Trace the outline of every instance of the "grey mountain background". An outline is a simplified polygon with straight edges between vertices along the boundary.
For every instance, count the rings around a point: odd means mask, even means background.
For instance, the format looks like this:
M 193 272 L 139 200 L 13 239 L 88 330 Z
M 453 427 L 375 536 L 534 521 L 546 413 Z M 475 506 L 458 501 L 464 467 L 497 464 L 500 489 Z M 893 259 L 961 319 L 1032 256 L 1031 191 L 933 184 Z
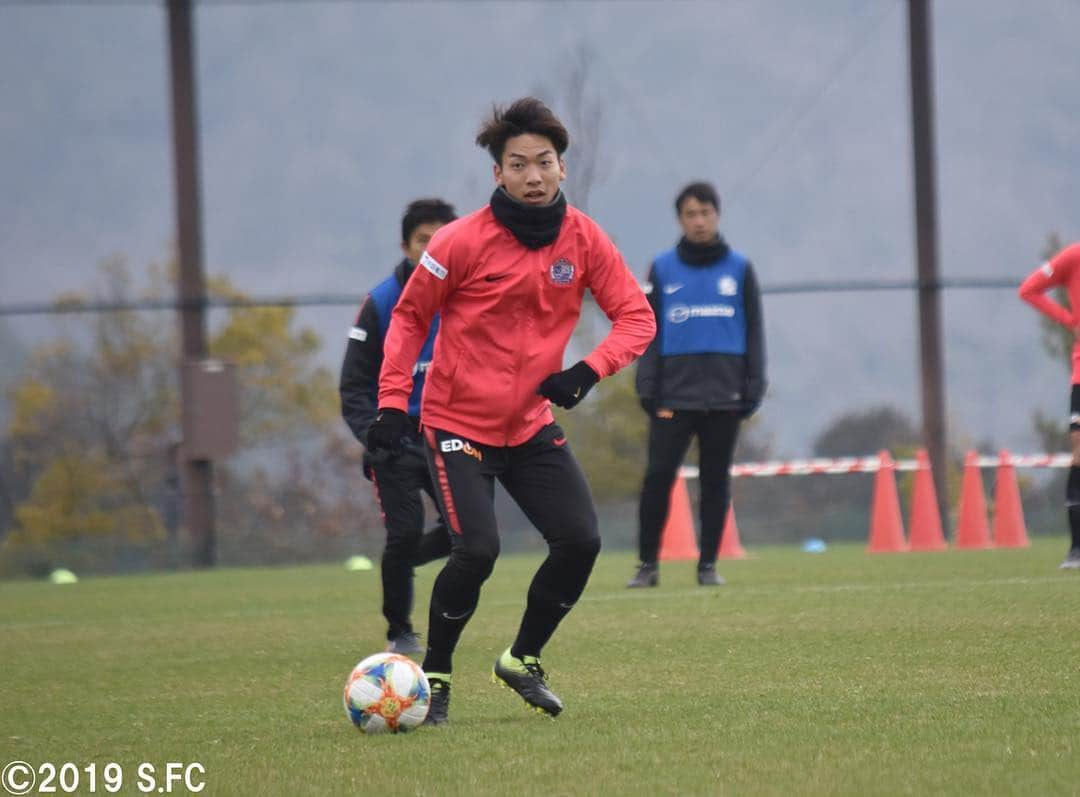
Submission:
M 754 260 L 763 286 L 809 280 L 908 279 L 914 271 L 906 3 L 901 0 L 718 0 L 711 2 L 200 3 L 196 13 L 205 251 L 208 272 L 227 275 L 249 295 L 364 293 L 397 261 L 400 213 L 411 198 L 440 194 L 467 212 L 485 203 L 492 186 L 490 160 L 471 143 L 480 119 L 491 105 L 546 86 L 557 112 L 568 66 L 580 51 L 591 55 L 587 94 L 603 112 L 600 179 L 588 195 L 588 210 L 616 240 L 637 275 L 643 278 L 652 256 L 678 238 L 671 203 L 681 184 L 698 177 L 715 181 L 724 199 L 722 227 L 730 242 Z M 0 303 L 47 301 L 60 291 L 90 289 L 96 262 L 119 252 L 136 267 L 164 257 L 174 236 L 165 15 L 159 3 L 0 4 Z M 1022 278 L 1038 264 L 1049 232 L 1080 240 L 1080 49 L 1078 0 L 937 0 L 933 5 L 942 276 Z M 779 455 L 804 455 L 822 426 L 843 412 L 886 401 L 919 415 L 915 296 L 907 292 L 765 296 L 771 387 L 760 425 Z M 955 446 L 980 440 L 1027 451 L 1038 446 L 1029 421 L 1034 409 L 1064 415 L 1068 372 L 1042 352 L 1036 315 L 1009 291 L 955 291 L 944 293 L 949 432 Z M 0 329 L 6 380 L 27 347 L 53 333 L 50 318 L 9 317 Z M 353 308 L 305 309 L 299 317 L 324 337 L 326 364 L 337 368 Z

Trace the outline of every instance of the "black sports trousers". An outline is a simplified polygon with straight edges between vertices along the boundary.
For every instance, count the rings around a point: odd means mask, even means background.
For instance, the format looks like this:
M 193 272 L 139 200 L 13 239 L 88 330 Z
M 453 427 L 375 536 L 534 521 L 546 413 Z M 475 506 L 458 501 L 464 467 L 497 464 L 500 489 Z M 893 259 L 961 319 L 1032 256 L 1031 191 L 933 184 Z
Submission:
M 422 666 L 426 672 L 451 673 L 453 649 L 478 603 L 481 586 L 492 572 L 500 547 L 494 507 L 494 482 L 497 478 L 546 541 L 549 554 L 536 573 L 528 590 L 526 607 L 517 636 L 510 648 L 515 656 L 537 655 L 583 592 L 600 548 L 597 516 L 587 481 L 559 426 L 550 424 L 521 446 L 496 447 L 475 443 L 460 435 L 428 428 L 424 429 L 428 457 L 442 513 L 451 530 L 452 549 L 447 563 L 435 580 L 429 614 L 428 651 Z
M 669 512 L 670 491 L 694 435 L 698 437 L 700 456 L 700 511 L 699 566 L 715 564 L 730 500 L 730 471 L 741 419 L 737 412 L 722 410 L 673 410 L 671 418 L 660 418 L 655 412 L 650 415 L 648 459 L 639 506 L 639 554 L 641 562 L 656 564 L 658 557 L 661 534 Z
M 425 513 L 421 490 L 436 500 L 422 441 L 417 440 L 399 452 L 371 465 L 377 500 L 387 533 L 386 543 L 381 560 L 381 573 L 383 592 L 383 614 L 388 623 L 387 639 L 394 639 L 412 631 L 411 616 L 414 599 L 413 579 L 415 566 L 447 556 L 451 546 L 448 529 L 440 519 L 430 531 L 424 533 Z

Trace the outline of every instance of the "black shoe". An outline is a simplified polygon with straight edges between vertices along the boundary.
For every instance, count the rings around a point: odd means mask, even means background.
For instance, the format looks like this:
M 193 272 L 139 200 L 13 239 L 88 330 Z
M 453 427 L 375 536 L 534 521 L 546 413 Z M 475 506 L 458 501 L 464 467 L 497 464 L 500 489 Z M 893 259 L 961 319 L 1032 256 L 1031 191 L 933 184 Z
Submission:
M 429 725 L 443 725 L 448 723 L 448 710 L 450 698 L 451 684 L 448 677 L 428 676 L 430 691 L 430 700 L 428 712 L 422 724 Z
M 492 677 L 493 682 L 508 687 L 516 692 L 536 711 L 552 717 L 556 716 L 564 709 L 561 700 L 551 691 L 546 682 L 547 677 L 536 657 L 525 656 L 520 659 L 512 656 L 509 647 L 495 662 Z
M 637 588 L 656 587 L 658 584 L 658 565 L 655 563 L 641 563 L 637 572 L 631 580 L 626 584 L 627 588 Z
M 389 640 L 386 650 L 388 652 L 403 655 L 408 655 L 420 653 L 424 650 L 420 643 L 420 636 L 416 633 L 408 632 Z
M 1071 548 L 1065 560 L 1059 565 L 1059 569 L 1075 569 L 1080 570 L 1080 548 Z
M 715 572 L 715 565 L 703 565 L 698 567 L 697 576 L 697 581 L 700 586 L 722 586 L 726 584 L 725 579 Z

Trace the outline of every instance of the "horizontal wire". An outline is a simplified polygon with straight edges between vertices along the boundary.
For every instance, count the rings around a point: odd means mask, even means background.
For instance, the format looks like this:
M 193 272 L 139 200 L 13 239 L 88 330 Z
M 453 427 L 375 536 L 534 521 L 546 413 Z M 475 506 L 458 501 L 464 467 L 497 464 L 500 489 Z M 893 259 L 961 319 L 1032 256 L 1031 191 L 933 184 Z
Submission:
M 313 294 L 239 298 L 208 297 L 202 300 L 146 299 L 131 301 L 87 301 L 72 299 L 50 302 L 31 302 L 0 305 L 0 316 L 46 315 L 143 311 L 178 311 L 201 308 L 206 309 L 329 306 L 359 306 L 367 294 Z M 1020 282 L 1012 278 L 954 278 L 922 283 L 917 280 L 863 280 L 779 283 L 761 288 L 761 294 L 768 295 L 934 290 L 1016 290 Z

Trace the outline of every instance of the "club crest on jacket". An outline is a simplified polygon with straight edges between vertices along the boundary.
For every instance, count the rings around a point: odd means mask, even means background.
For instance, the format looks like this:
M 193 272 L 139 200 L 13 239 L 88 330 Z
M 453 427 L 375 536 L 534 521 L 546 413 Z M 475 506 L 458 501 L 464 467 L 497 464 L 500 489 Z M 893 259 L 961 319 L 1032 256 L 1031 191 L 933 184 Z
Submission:
M 560 285 L 569 285 L 573 282 L 575 271 L 575 265 L 565 258 L 558 258 L 550 267 L 549 272 L 549 276 L 553 284 Z

